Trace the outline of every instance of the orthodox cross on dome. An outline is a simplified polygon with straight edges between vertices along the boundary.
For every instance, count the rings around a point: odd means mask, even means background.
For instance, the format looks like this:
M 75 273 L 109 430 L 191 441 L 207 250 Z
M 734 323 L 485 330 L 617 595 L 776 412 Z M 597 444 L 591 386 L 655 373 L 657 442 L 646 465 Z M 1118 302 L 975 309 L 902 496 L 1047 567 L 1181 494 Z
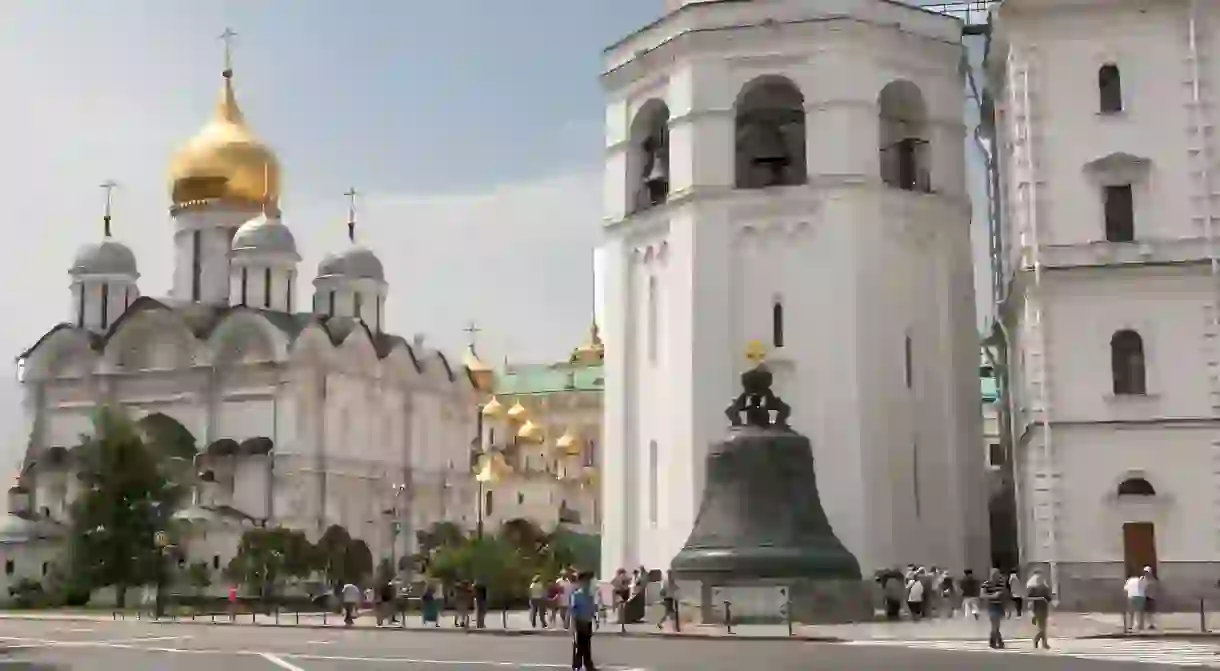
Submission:
M 746 344 L 746 359 L 756 365 L 763 363 L 767 353 L 765 345 L 760 340 L 753 340 Z
M 232 54 L 233 38 L 237 36 L 237 33 L 227 26 L 223 33 L 217 37 L 223 42 L 224 69 L 221 74 L 227 79 L 232 77 Z
M 348 220 L 347 224 L 349 241 L 355 243 L 356 209 L 356 199 L 358 192 L 354 187 L 350 187 L 343 195 L 347 196 L 349 201 L 348 214 Z
M 108 238 L 111 237 L 111 224 L 112 218 L 111 214 L 112 208 L 112 198 L 113 190 L 117 187 L 117 183 L 112 180 L 108 180 L 99 185 L 105 192 L 103 223 L 104 225 L 104 237 Z
M 472 321 L 462 330 L 468 334 L 470 346 L 472 349 L 476 346 L 477 334 L 481 332 L 481 329 L 477 327 L 476 323 Z

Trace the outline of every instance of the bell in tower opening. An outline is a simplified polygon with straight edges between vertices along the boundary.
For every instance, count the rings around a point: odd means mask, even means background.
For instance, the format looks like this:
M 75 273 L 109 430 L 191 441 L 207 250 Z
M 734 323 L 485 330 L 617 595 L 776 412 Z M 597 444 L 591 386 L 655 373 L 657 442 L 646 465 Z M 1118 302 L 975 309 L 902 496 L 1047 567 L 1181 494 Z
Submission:
M 872 618 L 869 586 L 862 579 L 859 562 L 834 533 L 821 504 L 816 484 L 810 440 L 787 426 L 790 409 L 772 390 L 773 375 L 756 353 L 756 365 L 741 376 L 743 390 L 726 411 L 731 425 L 724 439 L 710 446 L 706 461 L 706 484 L 694 527 L 683 549 L 672 560 L 671 568 L 685 602 L 698 607 L 702 621 L 724 621 L 726 604 L 733 622 L 781 621 L 789 617 L 802 623 L 860 621 Z

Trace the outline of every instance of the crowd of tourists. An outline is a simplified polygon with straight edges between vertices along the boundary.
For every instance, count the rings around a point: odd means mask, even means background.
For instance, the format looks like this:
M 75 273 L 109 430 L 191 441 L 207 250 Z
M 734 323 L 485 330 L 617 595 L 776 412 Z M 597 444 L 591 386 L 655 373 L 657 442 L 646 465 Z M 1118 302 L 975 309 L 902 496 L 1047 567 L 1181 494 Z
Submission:
M 946 570 L 934 566 L 930 568 L 908 565 L 905 570 L 893 569 L 880 572 L 877 576 L 884 602 L 887 620 L 896 621 L 906 617 L 913 621 L 942 618 L 967 617 L 978 620 L 985 611 L 991 626 L 989 643 L 992 648 L 1004 648 L 1001 625 L 1004 620 L 1012 617 L 1021 618 L 1027 609 L 1037 630 L 1032 642 L 1035 647 L 1049 648 L 1048 633 L 1051 592 L 1049 583 L 1038 568 L 1025 579 L 1016 570 L 1006 573 L 995 568 L 987 580 L 980 580 L 969 568 L 956 578 Z

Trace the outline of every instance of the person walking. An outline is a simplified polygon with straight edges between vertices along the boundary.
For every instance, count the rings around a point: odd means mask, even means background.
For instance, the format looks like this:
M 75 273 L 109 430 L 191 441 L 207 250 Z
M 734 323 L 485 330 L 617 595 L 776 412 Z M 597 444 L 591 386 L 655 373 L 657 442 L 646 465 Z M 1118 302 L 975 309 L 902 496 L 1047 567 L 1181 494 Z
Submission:
M 433 583 L 429 582 L 425 585 L 421 598 L 421 617 L 424 625 L 431 623 L 439 629 L 440 603 L 443 599 L 437 599 L 436 589 Z
M 596 615 L 596 606 L 591 587 L 592 572 L 582 572 L 576 579 L 576 586 L 571 592 L 567 606 L 567 610 L 573 632 L 573 644 L 572 667 L 573 671 L 597 671 L 592 657 L 591 644 L 594 630 L 593 621 Z
M 1025 592 L 1025 583 L 1021 581 L 1018 571 L 1015 568 L 1010 574 L 1008 578 L 1008 586 L 1014 612 L 1017 618 L 1022 617 L 1023 611 Z
M 1145 622 L 1149 630 L 1156 630 L 1155 618 L 1157 601 L 1159 589 L 1159 583 L 1150 566 L 1145 566 L 1143 569 L 1142 579 L 1144 583 L 1144 604 Z
M 1035 569 L 1028 582 L 1025 586 L 1025 597 L 1032 615 L 1032 619 L 1037 631 L 1032 640 L 1033 645 L 1036 649 L 1041 644 L 1042 649 L 1049 649 L 1048 635 L 1049 617 L 1049 609 L 1052 593 L 1049 585 L 1039 570 Z
M 344 614 L 344 622 L 345 626 L 350 627 L 354 624 L 355 618 L 363 595 L 359 586 L 351 582 L 347 582 L 342 589 L 342 594 Z
M 993 649 L 1003 649 L 1005 646 L 1001 631 L 1001 623 L 1005 617 L 1006 611 L 1007 580 L 1002 572 L 997 569 L 992 572 L 991 578 L 981 586 L 982 598 L 985 602 L 990 622 L 989 646 Z
M 1139 630 L 1143 630 L 1145 622 L 1145 600 L 1147 583 L 1141 575 L 1132 575 L 1124 582 L 1124 590 L 1126 598 L 1126 606 L 1124 614 L 1124 633 L 1130 633 L 1133 627 Z
M 387 582 L 379 587 L 378 599 L 376 615 L 376 625 L 381 626 L 388 619 L 390 624 L 395 624 L 397 621 L 395 610 L 396 594 L 397 590 L 392 582 Z
M 979 619 L 980 609 L 980 582 L 970 569 L 966 569 L 960 583 L 963 605 L 962 603 L 963 616 L 972 616 L 975 620 Z
M 668 621 L 672 620 L 676 630 L 679 625 L 678 620 L 677 602 L 678 590 L 671 571 L 667 573 L 661 588 L 661 596 L 663 601 L 664 609 L 663 615 L 656 625 L 658 630 L 663 629 L 664 624 Z
M 473 596 L 475 609 L 476 629 L 482 629 L 486 628 L 486 617 L 488 610 L 488 589 L 485 581 L 480 579 L 475 582 L 473 589 Z
M 541 575 L 535 575 L 529 587 L 529 611 L 530 623 L 532 628 L 537 628 L 540 624 L 542 628 L 548 628 L 547 613 L 548 609 L 547 596 L 547 585 L 543 580 Z
M 912 621 L 916 621 L 921 619 L 923 615 L 923 610 L 925 593 L 925 582 L 921 574 L 917 573 L 906 585 L 907 595 L 907 605 Z

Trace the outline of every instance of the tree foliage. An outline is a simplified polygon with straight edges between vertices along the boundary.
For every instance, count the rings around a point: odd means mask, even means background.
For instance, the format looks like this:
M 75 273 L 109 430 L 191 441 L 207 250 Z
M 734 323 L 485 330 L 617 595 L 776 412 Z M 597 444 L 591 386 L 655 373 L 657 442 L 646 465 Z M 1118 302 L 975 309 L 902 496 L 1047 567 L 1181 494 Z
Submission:
M 236 553 L 226 568 L 226 575 L 232 580 L 263 593 L 280 579 L 293 577 L 306 578 L 312 573 L 317 563 L 315 549 L 302 531 L 280 528 L 260 529 L 248 529 L 242 536 Z
M 182 496 L 182 490 L 166 477 L 165 458 L 145 442 L 129 418 L 116 409 L 104 408 L 94 416 L 92 436 L 84 436 L 76 452 L 82 492 L 72 504 L 70 513 L 72 534 L 70 554 L 72 571 L 93 588 L 115 586 L 120 603 L 124 602 L 126 588 L 155 581 L 162 552 L 155 544 L 155 533 L 165 530 Z
M 332 525 L 323 534 L 316 545 L 316 565 L 323 573 L 330 584 L 339 585 L 349 582 L 359 584 L 371 575 L 373 568 L 372 554 L 364 541 L 352 538 L 349 532 L 342 526 Z

